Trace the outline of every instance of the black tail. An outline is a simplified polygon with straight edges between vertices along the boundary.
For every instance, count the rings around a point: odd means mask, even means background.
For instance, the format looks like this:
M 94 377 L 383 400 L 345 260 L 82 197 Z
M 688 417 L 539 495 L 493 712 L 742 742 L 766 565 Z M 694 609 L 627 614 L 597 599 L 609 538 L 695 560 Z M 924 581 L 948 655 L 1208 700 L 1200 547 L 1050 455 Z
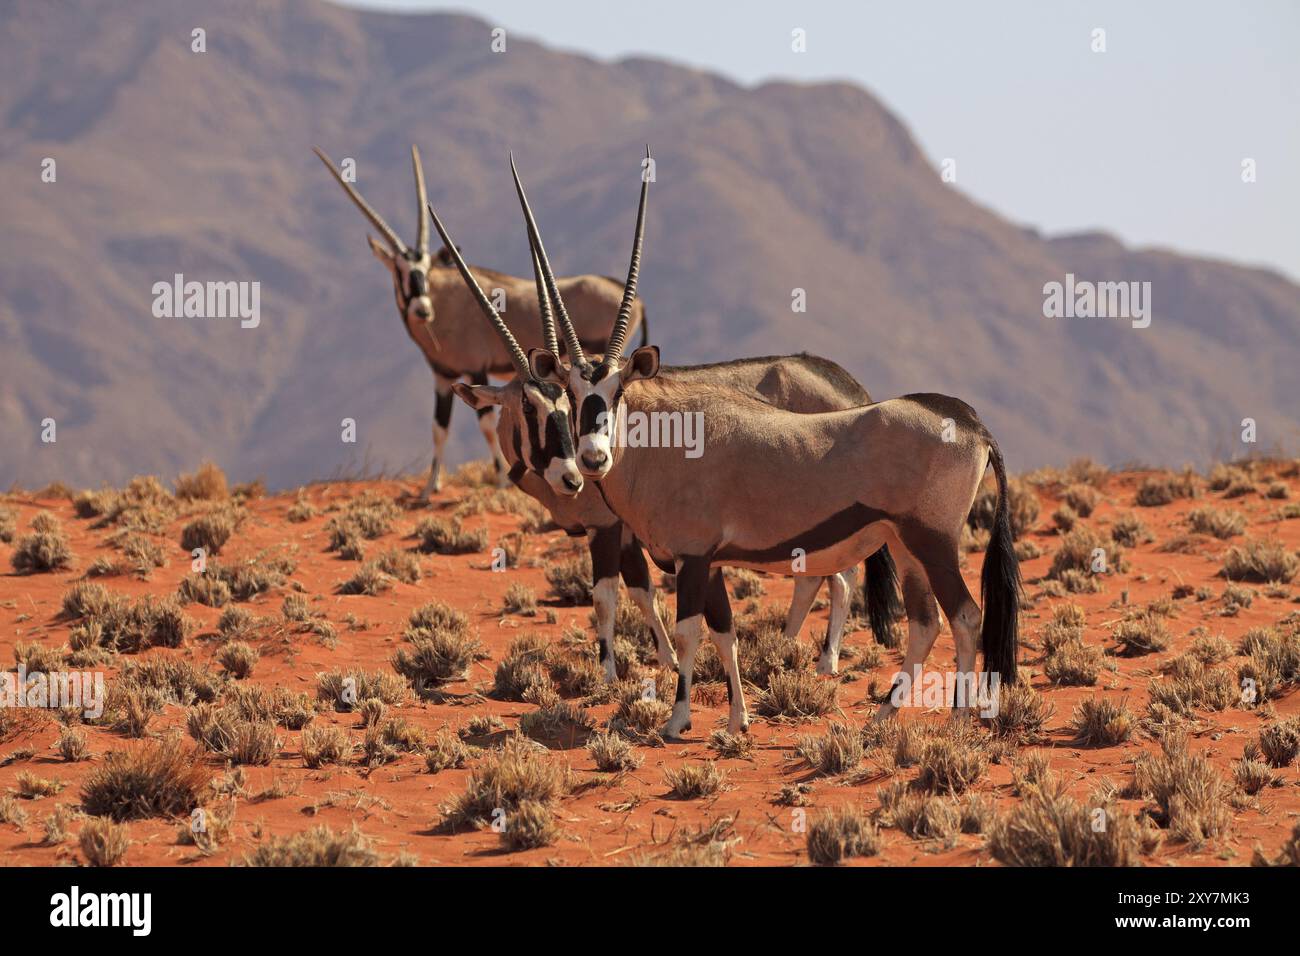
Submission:
M 981 598 L 983 605 L 983 621 L 981 634 L 985 671 L 999 674 L 1002 684 L 1016 683 L 1018 647 L 1018 616 L 1021 592 L 1020 570 L 1015 551 L 1009 508 L 1007 481 L 1003 459 L 997 444 L 990 439 L 990 459 L 997 482 L 998 499 L 989 543 L 985 553 L 981 582 Z
M 642 302 L 642 308 L 641 329 L 642 333 L 641 344 L 641 348 L 649 344 L 648 321 L 644 302 Z
M 903 611 L 898 592 L 898 584 L 896 567 L 886 545 L 867 558 L 863 592 L 871 629 L 877 643 L 888 646 L 895 646 L 891 631 L 894 622 L 900 619 Z

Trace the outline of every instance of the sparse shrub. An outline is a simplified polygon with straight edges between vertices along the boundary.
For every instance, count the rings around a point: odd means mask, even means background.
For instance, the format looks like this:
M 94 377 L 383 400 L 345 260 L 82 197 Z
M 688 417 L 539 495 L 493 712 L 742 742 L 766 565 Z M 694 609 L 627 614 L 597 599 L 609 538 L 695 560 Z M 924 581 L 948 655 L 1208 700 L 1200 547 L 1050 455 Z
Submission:
M 205 606 L 217 608 L 225 606 L 233 597 L 229 584 L 216 574 L 195 572 L 188 575 L 180 581 L 179 594 L 181 601 L 198 603 Z
M 399 703 L 406 694 L 407 684 L 393 673 L 382 671 L 371 672 L 356 670 L 345 672 L 336 671 L 317 674 L 317 696 L 319 700 L 330 703 L 337 710 L 351 710 L 367 699 L 377 698 L 390 705 Z
M 1026 483 L 1015 477 L 1008 480 L 1008 502 L 1013 534 L 1017 539 L 1031 530 L 1040 513 L 1040 505 L 1036 492 Z M 996 486 L 991 483 L 982 487 L 975 500 L 968 518 L 968 524 L 974 529 L 991 530 L 998 502 Z
M 1225 556 L 1222 571 L 1223 576 L 1234 581 L 1246 581 L 1270 583 L 1289 583 L 1300 569 L 1300 557 L 1286 549 L 1284 545 L 1277 541 L 1248 540 L 1244 545 L 1231 547 Z
M 1134 514 L 1130 512 L 1117 517 L 1111 526 L 1111 539 L 1118 545 L 1125 547 L 1135 547 L 1139 544 L 1153 540 L 1153 536 L 1145 524 Z
M 818 816 L 809 827 L 807 841 L 807 851 L 812 862 L 824 865 L 834 865 L 847 858 L 873 856 L 879 852 L 881 842 L 878 829 L 865 813 L 851 804 Z
M 1140 829 L 1135 819 L 1113 804 L 1086 809 L 1054 783 L 1030 789 L 1008 814 L 996 820 L 991 829 L 988 846 L 994 857 L 1007 866 L 1131 866 L 1137 863 L 1142 851 Z M 1097 810 L 1105 813 L 1105 826 L 1093 826 Z
M 1270 766 L 1278 768 L 1286 767 L 1293 763 L 1300 754 L 1300 717 L 1293 717 L 1266 726 L 1260 733 L 1258 741 L 1258 749 Z
M 286 518 L 290 523 L 304 523 L 316 515 L 316 509 L 306 497 L 304 492 L 300 490 L 297 498 L 287 511 Z
M 1169 647 L 1172 637 L 1162 618 L 1156 614 L 1142 613 L 1131 616 L 1117 624 L 1112 633 L 1112 637 L 1120 646 L 1120 652 L 1127 656 L 1136 656 L 1163 651 Z
M 208 555 L 217 555 L 235 531 L 236 521 L 232 509 L 218 509 L 198 516 L 187 523 L 182 530 L 180 545 L 187 551 L 203 548 Z
M 1249 756 L 1245 756 L 1233 765 L 1233 778 L 1239 789 L 1249 795 L 1254 795 L 1267 787 L 1277 785 L 1279 778 L 1266 762 Z
M 518 614 L 530 616 L 536 614 L 537 608 L 537 602 L 535 592 L 527 586 L 519 582 L 515 582 L 508 587 L 503 604 L 504 612 L 510 614 Z
M 673 796 L 678 799 L 696 799 L 718 793 L 726 776 L 711 762 L 685 764 L 678 768 L 669 768 L 664 771 L 664 776 Z
M 544 572 L 552 593 L 562 602 L 572 605 L 587 605 L 592 603 L 592 571 L 590 555 L 584 551 L 580 556 L 557 564 L 549 564 L 544 567 Z
M 84 581 L 79 581 L 62 596 L 62 612 L 65 617 L 75 619 L 86 617 L 97 618 L 107 613 L 116 599 L 110 591 L 101 584 Z
M 220 648 L 216 656 L 217 661 L 225 671 L 237 679 L 244 679 L 251 676 L 259 659 L 260 655 L 257 649 L 246 643 L 239 641 L 230 641 Z
M 345 594 L 375 596 L 390 589 L 394 583 L 394 578 L 382 571 L 375 562 L 367 562 L 362 565 L 352 577 L 340 585 L 340 593 Z
M 1158 821 L 1176 836 L 1196 846 L 1227 832 L 1231 817 L 1225 802 L 1227 785 L 1205 758 L 1191 755 L 1185 736 L 1170 733 L 1161 738 L 1161 754 L 1142 754 L 1134 764 L 1133 792 L 1153 798 L 1159 807 Z
M 20 771 L 15 778 L 17 795 L 24 799 L 33 800 L 55 795 L 65 788 L 65 784 L 60 780 L 42 778 L 29 771 Z
M 1216 538 L 1225 539 L 1244 533 L 1246 526 L 1246 516 L 1238 512 L 1202 506 L 1188 513 L 1187 520 L 1190 527 L 1196 533 L 1211 535 Z
M 756 703 L 756 709 L 762 716 L 801 718 L 821 716 L 833 710 L 836 704 L 838 686 L 835 682 L 820 680 L 815 674 L 805 671 L 785 671 L 772 674 L 766 690 L 761 692 Z
M 508 647 L 506 655 L 497 666 L 494 678 L 494 695 L 504 700 L 521 701 L 530 689 L 548 687 L 551 681 L 545 665 L 548 643 L 543 635 L 531 633 L 514 639 Z
M 435 553 L 443 555 L 457 555 L 484 552 L 488 544 L 488 532 L 485 527 L 470 531 L 465 529 L 458 518 L 447 519 L 431 517 L 423 520 L 416 527 L 415 534 L 419 541 L 419 550 L 425 553 Z
M 1071 726 L 1079 743 L 1085 746 L 1114 747 L 1130 739 L 1133 728 L 1133 718 L 1122 701 L 1118 704 L 1105 697 L 1097 696 L 1083 701 L 1075 710 L 1071 718 Z
M 58 521 L 49 512 L 40 512 L 32 521 L 32 533 L 17 539 L 10 560 L 13 567 L 18 573 L 38 573 L 70 568 L 73 556 L 66 535 Z
M 1091 686 L 1095 684 L 1100 674 L 1102 663 L 1102 652 L 1100 648 L 1085 644 L 1080 640 L 1062 644 L 1046 656 L 1044 663 L 1044 674 L 1056 684 L 1068 686 Z
M 199 802 L 199 796 L 210 781 L 210 773 L 196 753 L 174 739 L 107 753 L 103 763 L 94 769 L 86 779 L 81 792 L 81 805 L 87 813 L 97 816 L 107 816 L 119 821 L 152 817 L 169 817 L 189 813 Z
M 274 723 L 245 720 L 233 721 L 231 741 L 221 753 L 236 764 L 260 766 L 269 765 L 280 749 L 281 741 L 276 736 Z
M 641 759 L 635 752 L 631 744 L 623 737 L 613 733 L 599 732 L 589 737 L 586 746 L 594 761 L 598 770 L 604 772 L 620 772 L 634 769 L 641 765 Z
M 103 818 L 91 818 L 83 825 L 78 838 L 78 843 L 83 855 L 90 866 L 101 867 L 113 867 L 123 860 L 131 843 L 128 826 Z
M 1054 713 L 1054 708 L 1026 682 L 1013 685 L 998 685 L 995 715 L 988 720 L 989 728 L 995 736 L 1007 738 L 1022 742 L 1031 742 L 1041 738 L 1044 726 Z
M 966 790 L 982 776 L 988 764 L 988 758 L 983 739 L 971 728 L 963 724 L 948 724 L 942 733 L 936 734 L 923 744 L 919 755 L 917 785 L 925 789 L 956 793 Z
M 411 645 L 411 649 L 399 648 L 391 661 L 395 670 L 410 681 L 417 691 L 452 681 L 464 679 L 481 648 L 480 642 L 468 632 L 468 621 L 463 617 L 446 616 L 447 625 L 422 626 L 416 623 L 420 610 L 411 616 L 411 624 L 405 632 L 405 638 Z M 427 605 L 424 610 L 426 618 L 430 612 Z
M 726 572 L 727 582 L 730 584 L 733 596 L 739 601 L 760 597 L 766 592 L 761 577 L 753 570 L 738 568 L 727 568 Z
M 174 497 L 180 500 L 191 501 L 195 500 L 214 501 L 224 500 L 229 497 L 226 477 L 221 469 L 210 461 L 204 461 L 193 474 L 182 474 L 176 479 Z
M 1066 488 L 1062 496 L 1064 503 L 1076 513 L 1079 518 L 1089 518 L 1102 498 L 1093 486 L 1085 484 L 1075 484 Z
M 547 804 L 531 800 L 524 800 L 512 811 L 505 815 L 504 828 L 500 833 L 500 841 L 509 852 L 532 849 L 550 845 L 558 839 L 559 831 L 553 812 Z
M 1047 574 L 1048 578 L 1062 580 L 1067 572 L 1074 571 L 1084 574 L 1093 574 L 1094 553 L 1099 549 L 1104 552 L 1107 572 L 1118 572 L 1124 569 L 1123 550 L 1111 540 L 1105 539 L 1089 528 L 1080 527 L 1064 535 Z
M 378 865 L 379 858 L 366 837 L 354 828 L 346 832 L 337 834 L 327 825 L 320 825 L 302 833 L 280 838 L 272 838 L 244 857 L 243 865 L 262 867 L 366 867 Z
M 857 729 L 841 723 L 831 723 L 825 736 L 799 738 L 796 744 L 796 750 L 812 767 L 822 774 L 835 775 L 854 770 L 861 762 L 864 752 L 861 733 Z
M 394 548 L 381 553 L 374 561 L 377 568 L 384 573 L 405 584 L 415 584 L 421 579 L 421 573 L 419 561 L 408 552 Z
M 77 762 L 87 759 L 89 755 L 86 734 L 75 727 L 64 727 L 61 732 L 57 744 L 58 751 L 65 762 Z
M 718 729 L 711 733 L 708 744 L 710 750 L 714 752 L 719 758 L 728 759 L 735 759 L 748 758 L 752 752 L 754 742 L 752 737 L 747 734 L 733 734 L 727 731 Z M 854 739 L 860 748 L 860 738 L 854 730 Z
M 430 773 L 437 773 L 442 770 L 462 768 L 474 752 L 455 735 L 443 729 L 437 733 L 425 752 L 426 766 Z
M 444 808 L 444 825 L 451 829 L 489 821 L 495 809 L 500 808 L 509 814 L 525 801 L 550 804 L 568 790 L 567 772 L 551 761 L 544 748 L 523 738 L 509 738 L 500 749 L 487 754 L 471 774 L 466 791 Z

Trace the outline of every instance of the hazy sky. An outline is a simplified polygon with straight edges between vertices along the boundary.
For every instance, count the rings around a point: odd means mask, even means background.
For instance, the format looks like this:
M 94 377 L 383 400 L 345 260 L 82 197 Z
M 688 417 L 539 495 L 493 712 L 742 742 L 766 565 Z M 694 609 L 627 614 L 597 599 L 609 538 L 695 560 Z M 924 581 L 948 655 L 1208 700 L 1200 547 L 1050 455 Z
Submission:
M 406 11 L 449 9 L 477 14 L 529 39 L 604 59 L 642 54 L 712 70 L 750 85 L 771 78 L 848 79 L 876 93 L 911 129 L 933 162 L 954 157 L 960 189 L 1015 221 L 1053 233 L 1102 228 L 1133 244 L 1160 246 L 1274 267 L 1300 278 L 1300 2 L 1149 0 L 1138 2 L 1053 2 L 1045 0 L 842 2 L 555 0 L 480 0 L 446 4 L 431 0 L 339 0 L 347 5 Z M 807 52 L 791 51 L 791 30 L 806 30 Z M 1256 160 L 1257 182 L 1242 184 L 1244 158 Z M 1091 52 L 1092 31 L 1105 29 L 1106 53 Z

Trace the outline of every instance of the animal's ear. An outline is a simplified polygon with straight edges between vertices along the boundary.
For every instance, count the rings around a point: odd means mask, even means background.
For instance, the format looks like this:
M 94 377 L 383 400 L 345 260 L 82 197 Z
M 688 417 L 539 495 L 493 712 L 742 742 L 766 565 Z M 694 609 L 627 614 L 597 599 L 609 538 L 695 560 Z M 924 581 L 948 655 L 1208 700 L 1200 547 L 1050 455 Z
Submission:
M 528 358 L 531 373 L 537 381 L 548 382 L 563 385 L 567 383 L 559 358 L 550 350 L 542 348 L 529 349 Z
M 628 382 L 656 377 L 660 368 L 660 355 L 658 345 L 647 345 L 636 349 L 631 355 L 622 373 L 623 382 Z
M 373 236 L 367 235 L 367 240 L 372 252 L 379 261 L 390 267 L 394 266 L 394 257 L 392 252 L 388 247 L 377 240 Z
M 462 382 L 458 382 L 453 385 L 453 392 L 473 409 L 478 410 L 500 405 L 502 401 L 502 387 L 487 385 L 472 386 Z

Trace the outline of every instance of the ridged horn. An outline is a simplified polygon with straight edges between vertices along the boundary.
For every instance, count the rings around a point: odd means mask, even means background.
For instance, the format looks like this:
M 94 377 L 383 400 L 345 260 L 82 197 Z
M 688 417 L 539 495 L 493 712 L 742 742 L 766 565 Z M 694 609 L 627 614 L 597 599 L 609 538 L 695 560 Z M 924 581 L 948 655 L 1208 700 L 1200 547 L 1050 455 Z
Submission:
M 506 344 L 518 373 L 524 379 L 532 378 L 527 358 L 512 333 L 479 285 L 464 261 L 458 249 L 441 222 L 430 203 L 427 208 L 434 225 L 466 284 L 474 295 L 486 317 Z
M 542 275 L 564 334 L 567 351 L 571 362 L 582 367 L 588 367 L 590 363 L 583 351 L 576 332 L 569 318 L 556 284 L 554 275 L 516 167 L 512 152 L 510 158 L 512 172 L 528 229 L 530 243 L 538 260 Z
M 620 360 L 626 340 L 628 326 L 635 297 L 643 242 L 649 178 L 649 167 L 647 163 L 642 172 L 642 179 L 634 242 L 622 300 L 614 326 L 602 361 L 603 365 L 610 365 Z M 646 146 L 646 161 L 650 160 L 650 150 Z
M 331 174 L 372 224 L 384 237 L 395 253 L 406 253 L 407 248 L 397 234 L 369 204 L 365 201 L 354 187 L 344 179 L 335 165 L 320 148 L 314 147 L 313 151 L 319 157 Z

